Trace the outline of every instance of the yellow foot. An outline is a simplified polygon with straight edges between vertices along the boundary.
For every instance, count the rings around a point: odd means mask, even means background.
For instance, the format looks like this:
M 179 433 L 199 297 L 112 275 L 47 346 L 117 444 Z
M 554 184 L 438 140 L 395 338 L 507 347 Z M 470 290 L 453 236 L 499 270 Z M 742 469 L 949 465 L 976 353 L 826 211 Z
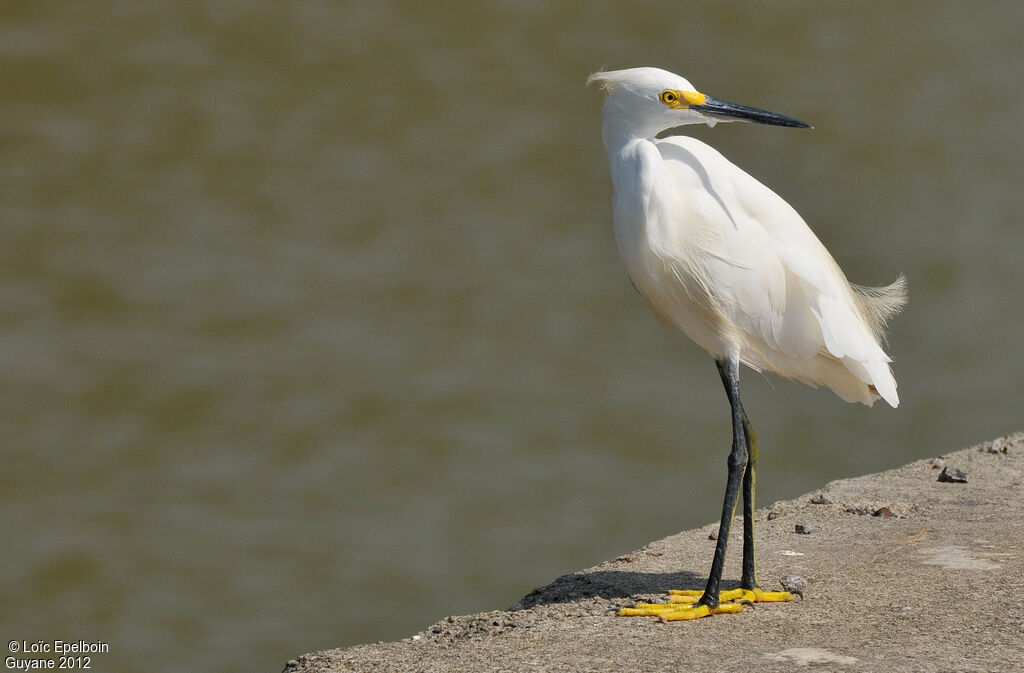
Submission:
M 759 588 L 754 589 L 735 589 L 720 592 L 719 599 L 721 603 L 734 601 L 741 603 L 774 602 L 787 602 L 795 599 L 789 591 L 772 592 L 764 591 Z M 669 603 L 678 604 L 694 604 L 703 596 L 704 592 L 700 590 L 669 590 Z
M 710 608 L 705 605 L 683 604 L 669 604 L 638 603 L 634 608 L 622 608 L 617 612 L 617 616 L 654 616 L 659 618 L 662 622 L 695 619 L 705 617 L 713 614 L 742 612 L 744 605 L 740 603 L 729 602 L 722 602 L 717 608 Z
M 744 605 L 761 602 L 785 602 L 793 600 L 793 595 L 788 591 L 770 592 L 758 589 L 737 589 L 719 592 L 719 606 L 715 608 L 696 604 L 705 592 L 698 590 L 670 590 L 667 604 L 641 603 L 631 608 L 622 608 L 617 612 L 617 616 L 657 616 L 662 622 L 701 618 L 713 614 L 742 612 Z
M 789 602 L 794 600 L 793 594 L 788 591 L 780 591 L 774 592 L 768 591 L 764 591 L 759 588 L 749 590 L 739 589 L 745 593 L 743 600 L 748 600 L 753 603 L 768 602 L 766 603 L 777 602 Z

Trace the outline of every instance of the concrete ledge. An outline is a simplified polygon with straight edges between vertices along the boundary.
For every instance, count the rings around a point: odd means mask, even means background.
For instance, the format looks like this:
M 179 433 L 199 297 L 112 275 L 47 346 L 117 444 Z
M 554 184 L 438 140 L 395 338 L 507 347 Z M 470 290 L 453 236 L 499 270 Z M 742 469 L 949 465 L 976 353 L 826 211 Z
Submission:
M 757 511 L 759 577 L 764 588 L 777 589 L 780 576 L 797 573 L 810 583 L 804 600 L 786 604 L 759 604 L 739 614 L 664 624 L 652 618 L 614 618 L 612 610 L 639 597 L 655 598 L 669 588 L 702 588 L 714 543 L 708 539 L 712 524 L 659 540 L 627 555 L 561 578 L 530 593 L 510 610 L 447 618 L 404 641 L 317 652 L 287 662 L 286 673 L 340 671 L 556 671 L 667 670 L 788 671 L 796 669 L 859 671 L 1024 671 L 1024 432 L 934 459 L 919 461 L 893 471 L 830 483 L 819 491 Z M 725 578 L 739 578 L 740 537 L 731 537 Z M 967 483 L 938 482 L 942 466 L 964 471 Z M 796 523 L 808 526 L 810 534 L 795 534 Z

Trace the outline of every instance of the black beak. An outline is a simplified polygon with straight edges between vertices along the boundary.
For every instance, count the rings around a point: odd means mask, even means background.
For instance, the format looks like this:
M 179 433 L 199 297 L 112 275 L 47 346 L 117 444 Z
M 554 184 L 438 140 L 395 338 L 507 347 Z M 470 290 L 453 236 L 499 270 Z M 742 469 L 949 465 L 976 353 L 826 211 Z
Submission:
M 719 100 L 707 96 L 705 102 L 698 105 L 691 105 L 690 109 L 695 110 L 710 118 L 725 121 L 745 121 L 763 124 L 799 128 L 813 128 L 808 124 L 794 118 L 764 110 Z

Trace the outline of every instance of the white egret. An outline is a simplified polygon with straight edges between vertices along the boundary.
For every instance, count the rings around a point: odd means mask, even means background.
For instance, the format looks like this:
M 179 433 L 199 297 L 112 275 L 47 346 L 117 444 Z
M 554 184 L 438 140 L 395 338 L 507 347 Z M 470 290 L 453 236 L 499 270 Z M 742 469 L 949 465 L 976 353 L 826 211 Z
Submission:
M 731 405 L 733 430 L 726 492 L 713 562 L 704 591 L 673 592 L 674 606 L 644 604 L 619 611 L 622 615 L 653 614 L 668 620 L 696 618 L 719 612 L 738 612 L 744 602 L 793 600 L 788 592 L 768 592 L 758 589 L 754 550 L 754 495 L 757 443 L 739 397 L 739 365 L 830 388 L 842 399 L 870 404 L 880 397 L 895 408 L 898 404 L 897 387 L 881 343 L 885 324 L 907 301 L 903 276 L 887 287 L 869 288 L 850 284 L 836 262 L 795 210 L 787 202 L 702 141 L 675 134 L 678 126 L 736 120 L 807 129 L 810 125 L 779 114 L 717 100 L 698 92 L 685 78 L 657 68 L 638 68 L 594 73 L 587 80 L 604 90 L 602 132 L 614 188 L 614 228 L 617 245 L 632 282 L 661 322 L 684 333 L 714 358 Z M 744 541 L 741 589 L 719 592 L 730 526 L 741 487 L 744 501 Z

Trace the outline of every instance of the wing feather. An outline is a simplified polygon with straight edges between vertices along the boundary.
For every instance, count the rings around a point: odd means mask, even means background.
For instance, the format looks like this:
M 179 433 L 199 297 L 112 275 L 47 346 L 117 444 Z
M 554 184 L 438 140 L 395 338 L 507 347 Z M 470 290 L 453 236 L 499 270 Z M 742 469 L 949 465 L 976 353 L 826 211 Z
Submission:
M 852 287 L 836 262 L 795 210 L 778 195 L 724 158 L 720 153 L 693 138 L 677 136 L 660 140 L 658 145 L 672 181 L 701 181 L 702 190 L 680 190 L 691 195 L 705 193 L 697 203 L 686 204 L 689 237 L 697 231 L 706 282 L 721 313 L 745 337 L 742 346 L 779 373 L 811 382 L 829 384 L 829 380 L 813 380 L 808 366 L 794 364 L 818 357 L 832 358 L 844 364 L 849 373 L 893 406 L 897 405 L 896 383 L 889 368 L 890 359 L 880 345 L 880 323 L 901 305 L 897 301 L 880 306 L 879 315 L 866 311 L 865 293 Z M 666 250 L 678 249 L 668 244 Z

